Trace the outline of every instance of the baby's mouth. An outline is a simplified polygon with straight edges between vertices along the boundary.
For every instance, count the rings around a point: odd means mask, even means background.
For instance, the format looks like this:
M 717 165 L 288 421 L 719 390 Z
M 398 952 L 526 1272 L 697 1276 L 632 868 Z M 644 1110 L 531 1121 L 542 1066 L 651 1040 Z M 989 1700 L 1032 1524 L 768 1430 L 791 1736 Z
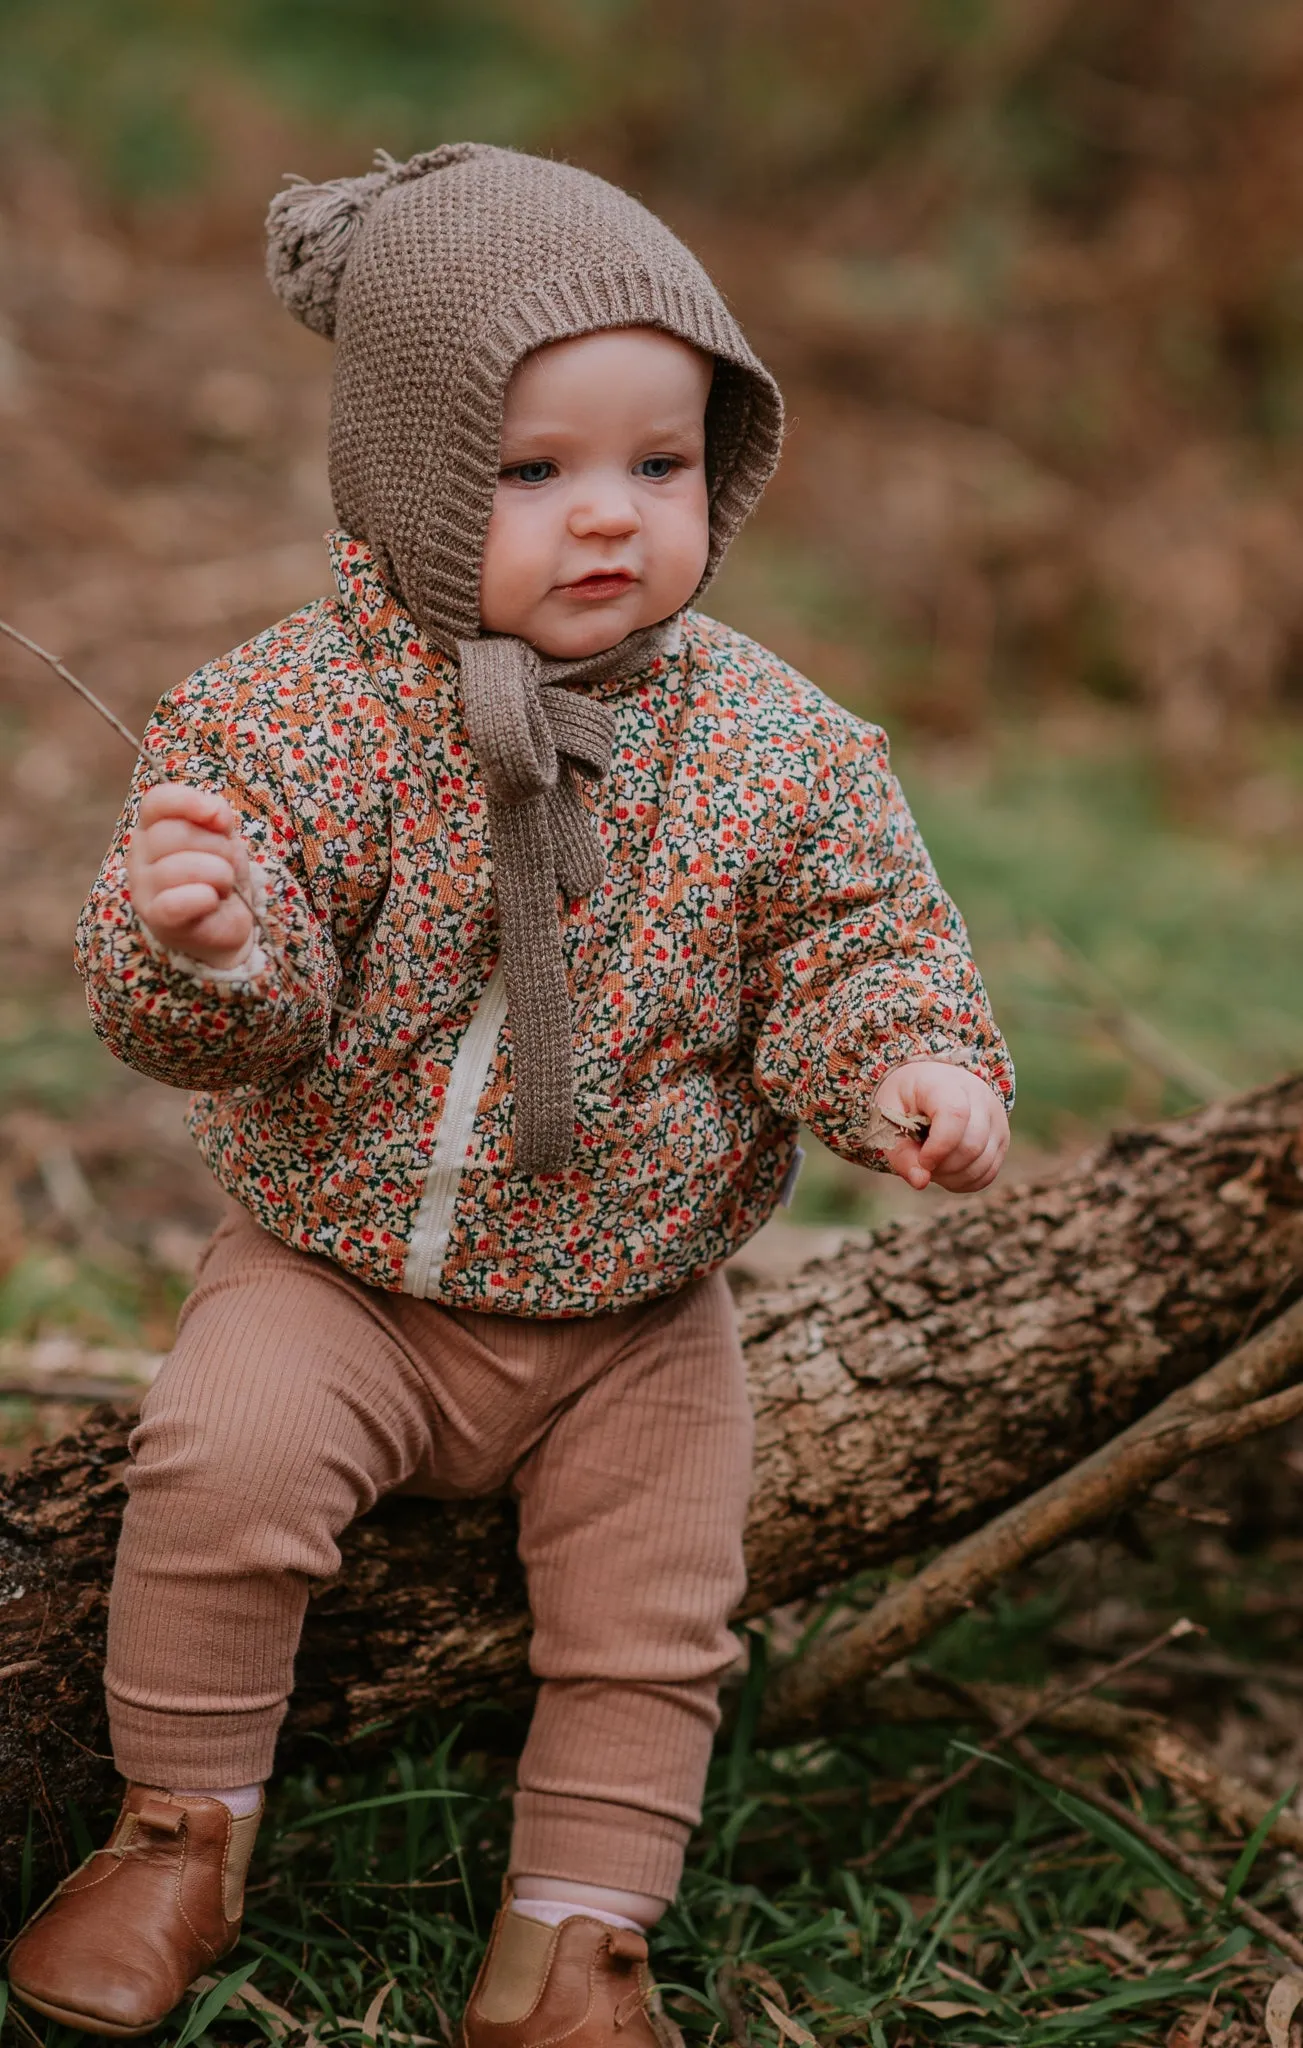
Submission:
M 637 580 L 631 571 L 623 568 L 605 571 L 596 571 L 561 587 L 569 594 L 585 600 L 598 601 L 618 596 Z

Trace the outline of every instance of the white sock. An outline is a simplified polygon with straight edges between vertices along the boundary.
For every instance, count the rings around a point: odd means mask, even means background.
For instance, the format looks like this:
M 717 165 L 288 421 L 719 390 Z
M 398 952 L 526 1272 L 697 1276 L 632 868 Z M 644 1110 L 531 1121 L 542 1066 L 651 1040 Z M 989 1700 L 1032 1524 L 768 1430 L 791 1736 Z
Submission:
M 582 1916 L 619 1928 L 645 1935 L 647 1930 L 643 1924 L 627 1917 L 598 1908 L 588 1903 L 562 1900 L 513 1898 L 512 1910 L 521 1916 L 555 1927 L 571 1917 Z
M 224 1802 L 236 1818 L 248 1816 L 257 1811 L 262 1795 L 263 1787 L 259 1784 L 237 1788 L 227 1788 L 208 1790 L 172 1790 L 168 1796 L 179 1803 L 202 1798 L 215 1799 Z

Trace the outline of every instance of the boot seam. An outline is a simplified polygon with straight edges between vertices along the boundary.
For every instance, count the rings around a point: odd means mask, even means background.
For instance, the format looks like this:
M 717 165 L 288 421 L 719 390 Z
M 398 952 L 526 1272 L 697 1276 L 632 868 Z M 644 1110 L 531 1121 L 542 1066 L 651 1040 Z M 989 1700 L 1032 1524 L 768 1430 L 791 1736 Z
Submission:
M 174 1881 L 177 1911 L 193 1938 L 206 1953 L 211 1961 L 218 1961 L 219 1951 L 199 1933 L 184 1906 L 182 1894 L 182 1883 L 189 1855 L 189 1839 L 188 1824 L 183 1823 L 184 1833 L 182 1852 L 177 1864 Z
M 234 1817 L 227 1806 L 227 1822 L 219 1878 L 219 1899 L 221 1916 L 227 1928 L 234 1927 L 238 1928 L 242 1920 L 243 1912 L 233 1920 L 226 1912 L 226 1878 L 229 1854 L 233 1833 Z
M 120 1861 L 109 1849 L 95 1851 L 91 1858 L 87 1858 L 78 1868 L 62 1881 L 46 1903 L 47 1907 L 66 1892 L 67 1888 L 72 1882 L 94 1859 L 94 1855 L 103 1855 L 113 1858 L 111 1867 L 79 1888 L 79 1892 L 71 1896 L 77 1896 L 111 1880 L 118 1872 Z

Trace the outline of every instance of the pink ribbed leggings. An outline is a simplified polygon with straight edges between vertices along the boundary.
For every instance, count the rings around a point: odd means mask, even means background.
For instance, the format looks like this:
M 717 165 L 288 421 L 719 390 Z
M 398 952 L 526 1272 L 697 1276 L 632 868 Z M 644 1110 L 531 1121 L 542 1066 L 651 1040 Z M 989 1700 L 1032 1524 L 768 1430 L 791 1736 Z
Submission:
M 240 1786 L 269 1776 L 310 1584 L 336 1573 L 340 1531 L 393 1488 L 446 1499 L 514 1491 L 533 1617 L 532 1668 L 543 1682 L 520 1767 L 511 1870 L 673 1897 L 717 1721 L 717 1679 L 734 1652 L 727 1621 L 743 1590 L 741 1539 L 749 1481 L 751 1430 L 742 1362 L 726 1285 L 719 1273 L 655 1302 L 591 1319 L 543 1322 L 463 1312 L 365 1286 L 328 1261 L 294 1252 L 238 1212 L 217 1231 L 182 1315 L 177 1344 L 143 1404 L 112 1593 L 106 1682 L 116 1764 L 127 1778 L 165 1787 Z

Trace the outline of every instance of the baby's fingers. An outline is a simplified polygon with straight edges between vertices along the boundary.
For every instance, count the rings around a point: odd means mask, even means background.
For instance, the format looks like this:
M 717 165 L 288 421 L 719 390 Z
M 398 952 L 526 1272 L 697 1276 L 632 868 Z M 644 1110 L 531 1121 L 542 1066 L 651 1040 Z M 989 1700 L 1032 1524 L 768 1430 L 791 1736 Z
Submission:
M 167 894 L 189 884 L 206 884 L 219 898 L 229 895 L 236 885 L 236 865 L 230 853 L 199 851 L 187 849 L 160 858 L 151 864 L 148 877 L 148 897 L 156 904 Z
M 988 1186 L 996 1177 L 1003 1162 L 1007 1146 L 1003 1134 L 993 1133 L 991 1138 L 976 1159 L 969 1166 L 953 1170 L 947 1167 L 939 1171 L 935 1177 L 938 1185 L 955 1194 L 976 1193 Z
M 231 805 L 220 793 L 181 783 L 166 782 L 153 785 L 143 793 L 138 819 L 142 828 L 147 828 L 164 820 L 183 820 L 211 831 L 227 834 L 237 830 L 237 820 Z
M 905 1134 L 887 1154 L 887 1163 L 891 1171 L 916 1189 L 921 1190 L 927 1187 L 932 1177 L 930 1171 L 921 1161 L 921 1145 L 912 1137 Z
M 920 1149 L 921 1163 L 934 1175 L 943 1165 L 948 1169 L 967 1163 L 981 1151 L 989 1132 L 990 1115 L 965 1103 L 941 1107 L 931 1118 L 929 1131 Z
M 146 920 L 154 935 L 166 943 L 180 942 L 216 910 L 230 894 L 229 888 L 221 892 L 209 882 L 190 881 L 165 889 L 152 900 Z

